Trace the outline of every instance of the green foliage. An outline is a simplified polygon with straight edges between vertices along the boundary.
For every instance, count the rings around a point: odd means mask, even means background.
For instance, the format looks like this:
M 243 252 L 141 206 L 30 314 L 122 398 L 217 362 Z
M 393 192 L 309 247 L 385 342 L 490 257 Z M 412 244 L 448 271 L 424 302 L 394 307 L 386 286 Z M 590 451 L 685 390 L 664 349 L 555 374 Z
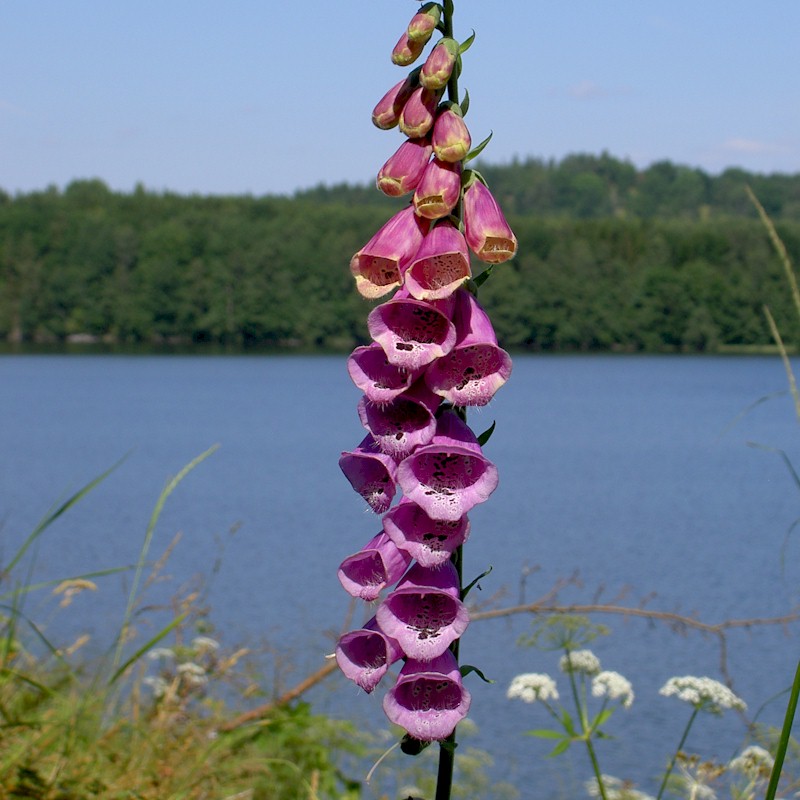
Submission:
M 13 342 L 86 342 L 169 344 L 213 343 L 233 347 L 256 345 L 282 349 L 346 351 L 368 340 L 364 321 L 369 305 L 354 291 L 347 264 L 380 225 L 403 205 L 367 186 L 318 187 L 290 197 L 208 197 L 150 193 L 140 188 L 129 194 L 114 193 L 98 180 L 9 197 L 0 202 L 0 338 Z M 800 342 L 800 325 L 783 288 L 780 261 L 771 250 L 744 188 L 749 182 L 774 220 L 790 254 L 800 256 L 800 176 L 761 176 L 730 169 L 717 177 L 663 161 L 639 172 L 632 164 L 604 155 L 574 155 L 557 162 L 528 161 L 480 168 L 510 220 L 520 242 L 518 258 L 501 266 L 503 281 L 487 281 L 480 295 L 505 348 L 538 350 L 713 351 L 724 347 L 765 346 L 771 339 L 760 308 L 768 303 L 789 344 Z

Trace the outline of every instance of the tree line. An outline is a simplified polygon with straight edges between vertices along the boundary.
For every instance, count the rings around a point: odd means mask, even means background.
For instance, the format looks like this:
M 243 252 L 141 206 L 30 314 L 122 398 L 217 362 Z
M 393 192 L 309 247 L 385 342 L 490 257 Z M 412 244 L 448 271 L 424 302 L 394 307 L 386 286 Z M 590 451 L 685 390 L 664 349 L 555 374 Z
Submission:
M 99 180 L 83 180 L 63 188 L 13 195 L 0 192 L 0 338 L 11 342 L 214 343 L 235 347 L 255 345 L 300 351 L 347 350 L 368 339 L 365 327 L 367 304 L 354 290 L 348 266 L 351 257 L 404 202 L 385 198 L 372 186 L 321 186 L 290 196 L 187 196 L 136 189 L 129 193 L 113 192 Z M 528 161 L 478 167 L 503 206 L 519 240 L 519 256 L 496 269 L 479 294 L 491 315 L 501 343 L 508 348 L 538 350 L 715 351 L 723 347 L 759 346 L 771 342 L 762 307 L 767 303 L 788 341 L 798 341 L 800 331 L 780 264 L 744 190 L 749 183 L 772 218 L 796 264 L 800 249 L 800 175 L 757 175 L 731 169 L 717 176 L 663 161 L 640 171 L 628 163 L 604 154 L 571 156 L 559 162 Z

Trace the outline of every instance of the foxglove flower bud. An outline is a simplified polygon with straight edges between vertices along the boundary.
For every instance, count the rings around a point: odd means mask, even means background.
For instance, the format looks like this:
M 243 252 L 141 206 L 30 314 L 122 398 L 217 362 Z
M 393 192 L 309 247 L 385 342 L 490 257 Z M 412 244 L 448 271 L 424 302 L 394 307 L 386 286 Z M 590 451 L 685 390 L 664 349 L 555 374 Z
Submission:
M 421 138 L 427 135 L 433 127 L 438 99 L 438 93 L 426 89 L 420 86 L 415 89 L 405 103 L 399 115 L 399 127 L 402 133 L 409 138 Z
M 449 561 L 437 569 L 428 569 L 418 564 L 412 566 L 393 591 L 387 596 L 376 612 L 376 619 L 382 630 L 389 636 L 396 639 L 404 652 L 410 658 L 427 662 L 441 655 L 455 639 L 459 638 L 469 624 L 469 613 L 459 597 L 460 590 L 457 570 Z
M 416 447 L 431 442 L 436 428 L 434 413 L 442 400 L 421 381 L 408 391 L 388 404 L 379 405 L 371 402 L 365 397 L 359 403 L 358 412 L 362 425 L 370 431 L 381 450 L 399 461 L 407 455 Z
M 415 189 L 419 183 L 432 154 L 432 146 L 429 138 L 409 139 L 403 142 L 395 153 L 388 159 L 379 172 L 377 178 L 377 186 L 384 194 L 394 197 L 401 196 Z
M 422 567 L 435 568 L 448 561 L 455 549 L 465 542 L 469 535 L 470 525 L 466 515 L 454 521 L 431 519 L 421 507 L 404 497 L 400 503 L 389 510 L 383 517 L 383 529 L 399 549 L 407 551 Z
M 443 37 L 435 46 L 423 65 L 419 77 L 421 85 L 427 89 L 434 90 L 443 89 L 447 84 L 456 65 L 459 52 L 459 43 L 449 37 Z
M 395 295 L 393 299 L 373 309 L 367 317 L 367 326 L 371 337 L 381 345 L 390 363 L 408 370 L 417 370 L 450 351 L 455 342 L 456 334 L 451 318 L 454 302 L 451 298 L 430 303 L 409 298 L 407 290 L 401 289 Z
M 471 274 L 469 251 L 463 234 L 449 220 L 443 220 L 431 228 L 419 248 L 416 255 L 404 275 L 404 284 L 413 298 L 425 300 L 434 300 L 450 296 Z
M 414 256 L 427 230 L 426 223 L 415 215 L 413 208 L 409 206 L 396 214 L 389 220 L 351 260 L 350 269 L 356 280 L 356 288 L 362 296 L 372 299 L 385 295 L 401 284 L 403 272 Z
M 441 8 L 437 3 L 429 2 L 420 8 L 419 12 L 412 17 L 407 29 L 407 35 L 410 40 L 415 41 L 422 41 L 423 45 L 428 42 L 440 21 L 441 15 Z
M 368 693 L 372 692 L 386 673 L 389 667 L 403 656 L 402 650 L 396 641 L 382 632 L 373 616 L 361 629 L 346 633 L 339 639 L 335 652 L 336 661 L 344 675 Z
M 474 296 L 464 288 L 457 292 L 454 320 L 457 333 L 456 346 L 446 355 L 432 363 L 425 372 L 424 380 L 432 390 L 454 405 L 461 406 L 484 406 L 491 400 L 495 393 L 509 378 L 513 366 L 509 354 L 498 346 L 495 332 L 488 317 Z
M 447 411 L 438 418 L 437 432 L 430 444 L 418 448 L 397 466 L 397 481 L 407 498 L 421 506 L 431 518 L 454 521 L 459 519 L 474 506 L 487 500 L 498 484 L 498 470 L 483 454 L 475 436 L 466 424 L 452 411 Z
M 348 358 L 347 367 L 350 376 L 356 386 L 374 403 L 386 405 L 411 387 L 420 372 L 412 372 L 390 364 L 383 349 L 376 341 L 368 346 L 357 347 Z
M 363 549 L 347 557 L 341 564 L 338 571 L 338 578 L 343 587 L 351 596 L 372 602 L 378 597 L 383 588 L 398 581 L 411 563 L 411 555 L 398 548 L 383 530 L 368 542 Z
M 374 108 L 372 114 L 373 124 L 380 129 L 388 130 L 398 125 L 403 108 L 417 87 L 419 70 L 417 69 L 412 72 L 405 78 L 397 83 L 385 94 Z
M 447 216 L 451 213 L 457 204 L 461 193 L 460 165 L 433 158 L 427 166 L 420 182 L 415 191 L 413 202 L 417 214 L 428 219 L 435 219 Z
M 355 491 L 361 495 L 374 512 L 381 514 L 390 507 L 396 492 L 396 461 L 382 452 L 371 435 L 367 435 L 355 450 L 343 452 L 339 460 L 339 466 Z
M 463 210 L 466 238 L 470 248 L 477 257 L 486 263 L 502 263 L 513 257 L 517 248 L 517 240 L 496 201 L 484 183 L 473 175 L 465 188 Z
M 462 161 L 469 153 L 471 146 L 471 137 L 462 116 L 452 108 L 441 110 L 435 119 L 432 138 L 433 150 L 437 158 L 443 161 L 454 162 Z
M 393 63 L 399 66 L 407 66 L 413 63 L 417 59 L 424 49 L 426 42 L 422 40 L 413 40 L 409 38 L 405 30 L 393 49 L 391 59 Z
M 408 660 L 401 670 L 396 684 L 386 695 L 383 702 L 384 711 L 390 721 L 402 727 L 414 738 L 426 742 L 446 739 L 467 715 L 471 700 L 471 695 L 463 684 L 457 661 L 449 650 L 437 659 L 427 662 Z

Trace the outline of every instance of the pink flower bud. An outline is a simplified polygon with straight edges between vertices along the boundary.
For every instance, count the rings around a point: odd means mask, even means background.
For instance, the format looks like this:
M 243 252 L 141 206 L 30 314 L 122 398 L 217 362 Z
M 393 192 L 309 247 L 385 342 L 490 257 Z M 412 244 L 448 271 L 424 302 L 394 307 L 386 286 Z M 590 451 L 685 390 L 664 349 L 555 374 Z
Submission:
M 437 90 L 444 88 L 447 84 L 452 74 L 457 62 L 459 47 L 458 43 L 452 38 L 446 37 L 440 40 L 433 49 L 421 69 L 420 78 L 421 85 L 428 89 Z
M 399 127 L 403 134 L 410 138 L 421 138 L 427 135 L 434 125 L 436 107 L 438 100 L 438 94 L 418 86 L 407 100 L 400 113 L 399 120 Z
M 407 101 L 417 87 L 418 71 L 416 70 L 391 88 L 381 99 L 372 111 L 372 120 L 374 125 L 383 130 L 388 130 L 398 125 L 401 113 Z
M 425 40 L 411 40 L 408 36 L 405 30 L 392 51 L 391 59 L 393 63 L 399 66 L 408 66 L 418 58 L 425 46 Z
M 515 255 L 517 247 L 517 240 L 498 205 L 486 185 L 476 177 L 469 184 L 464 193 L 464 208 L 463 212 L 466 238 L 470 248 L 477 257 L 486 263 L 503 263 Z
M 422 41 L 423 44 L 428 42 L 440 21 L 441 15 L 441 7 L 436 3 L 430 2 L 421 7 L 419 12 L 412 17 L 407 29 L 408 38 L 413 41 Z
M 420 182 L 415 191 L 413 202 L 417 214 L 428 219 L 436 219 L 449 215 L 458 202 L 461 190 L 460 165 L 439 160 L 434 158 L 427 166 Z
M 384 194 L 394 197 L 401 196 L 415 189 L 420 181 L 431 156 L 432 146 L 428 138 L 422 139 L 409 139 L 403 142 L 396 152 L 388 159 L 379 172 L 377 178 L 377 186 Z
M 462 161 L 470 151 L 471 145 L 471 137 L 463 119 L 455 110 L 447 109 L 440 112 L 437 116 L 434 124 L 432 142 L 435 155 L 441 160 L 451 162 Z

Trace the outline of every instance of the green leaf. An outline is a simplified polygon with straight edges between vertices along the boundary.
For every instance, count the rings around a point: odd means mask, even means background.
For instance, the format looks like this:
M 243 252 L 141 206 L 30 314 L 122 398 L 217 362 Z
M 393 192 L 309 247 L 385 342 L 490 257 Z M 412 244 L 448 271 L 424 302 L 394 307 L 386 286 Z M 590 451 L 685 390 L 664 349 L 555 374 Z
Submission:
M 462 54 L 466 52 L 470 48 L 474 41 L 476 35 L 474 29 L 471 34 L 459 47 L 459 53 Z
M 554 739 L 563 739 L 563 734 L 559 731 L 548 729 L 533 729 L 535 730 L 526 731 L 525 735 L 541 738 Z
M 613 713 L 615 709 L 611 707 L 600 712 L 595 718 L 591 724 L 590 728 L 594 729 L 598 728 L 604 724 L 609 718 Z
M 485 682 L 491 684 L 496 682 L 491 679 L 486 678 L 483 672 L 478 668 L 472 665 L 463 665 L 460 667 L 460 671 L 462 678 L 474 672 L 479 678 Z
M 459 104 L 461 111 L 463 117 L 465 117 L 468 111 L 470 102 L 469 93 L 465 88 L 463 100 Z
M 493 568 L 490 566 L 462 590 L 461 595 L 461 600 L 463 601 L 474 586 L 477 585 L 480 580 L 490 574 Z
M 476 158 L 485 148 L 488 144 L 492 138 L 494 132 L 490 132 L 489 136 L 487 137 L 467 154 L 463 160 L 464 164 Z
M 496 421 L 493 421 L 492 425 L 477 437 L 478 444 L 482 447 L 488 442 L 495 429 L 496 425 Z
M 472 280 L 477 288 L 478 288 L 489 278 L 493 270 L 494 265 L 490 265 Z
M 565 739 L 555 746 L 555 747 L 548 755 L 549 757 L 553 757 L 557 756 L 566 751 L 570 747 L 571 743 L 571 739 Z
M 561 722 L 566 732 L 571 736 L 577 736 L 573 721 L 569 713 L 566 709 L 562 709 Z

